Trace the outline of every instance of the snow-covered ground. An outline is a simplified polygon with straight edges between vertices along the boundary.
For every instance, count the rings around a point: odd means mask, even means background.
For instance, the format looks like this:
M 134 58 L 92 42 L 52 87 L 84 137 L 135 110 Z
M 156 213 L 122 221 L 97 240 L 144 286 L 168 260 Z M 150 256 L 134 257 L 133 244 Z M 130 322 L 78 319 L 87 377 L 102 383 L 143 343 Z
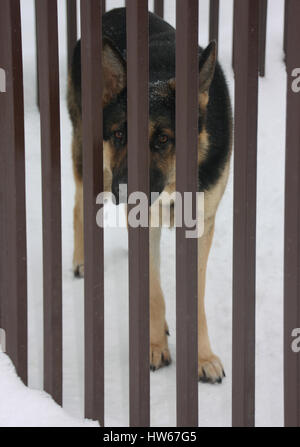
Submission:
M 0 393 L 1 397 L 0 408 L 0 427 L 94 427 L 98 426 L 98 422 L 80 420 L 70 415 L 54 402 L 51 397 L 44 392 L 27 388 L 17 376 L 10 360 L 6 355 L 0 353 Z
M 256 424 L 260 426 L 283 426 L 283 327 L 283 210 L 285 134 L 285 106 L 286 76 L 282 53 L 284 0 L 272 0 L 269 4 L 266 77 L 260 80 L 259 111 L 258 183 L 257 284 Z M 65 1 L 59 0 L 61 107 L 63 272 L 64 412 L 44 392 L 28 390 L 19 382 L 7 357 L 0 353 L 0 426 L 13 425 L 64 425 L 79 426 L 84 424 L 83 415 L 83 282 L 73 279 L 72 266 L 73 234 L 72 217 L 74 194 L 70 148 L 71 140 L 71 129 L 66 106 L 66 58 Z M 33 0 L 21 0 L 22 10 L 24 56 L 27 198 L 29 329 L 29 384 L 32 389 L 41 390 L 43 373 L 42 310 L 42 242 L 41 209 L 40 132 L 38 111 L 36 105 L 35 58 Z M 206 297 L 208 319 L 214 351 L 223 359 L 227 377 L 223 384 L 214 386 L 199 383 L 199 425 L 204 426 L 231 426 L 231 353 L 232 299 L 232 175 L 225 196 L 219 209 L 215 237 L 209 261 Z M 128 426 L 128 289 L 127 284 L 128 262 L 126 229 L 106 229 L 105 234 L 105 267 L 106 381 L 105 385 L 106 413 L 106 426 Z M 172 365 L 151 375 L 151 425 L 156 426 L 176 426 L 175 293 L 175 231 L 163 230 L 162 247 L 162 277 L 171 336 L 169 341 L 173 361 Z M 225 70 L 233 97 L 233 76 L 231 68 L 232 24 L 232 0 L 225 0 L 221 2 L 220 35 L 220 60 Z M 200 2 L 200 25 L 199 40 L 202 47 L 207 43 L 208 29 L 208 0 Z M 165 0 L 167 21 L 175 24 L 175 0 Z M 112 0 L 107 2 L 109 8 L 124 5 L 122 1 Z M 111 204 L 107 209 L 108 214 L 115 212 Z

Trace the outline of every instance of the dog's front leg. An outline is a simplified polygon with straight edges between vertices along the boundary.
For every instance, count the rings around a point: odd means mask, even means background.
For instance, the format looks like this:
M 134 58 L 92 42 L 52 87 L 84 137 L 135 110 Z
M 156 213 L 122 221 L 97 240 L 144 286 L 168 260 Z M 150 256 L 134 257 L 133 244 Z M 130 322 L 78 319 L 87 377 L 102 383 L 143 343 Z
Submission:
M 170 364 L 171 359 L 168 347 L 168 329 L 165 318 L 165 304 L 160 282 L 160 250 L 161 228 L 151 228 L 150 231 L 150 366 L 153 371 L 163 366 Z
M 198 241 L 198 368 L 199 380 L 204 382 L 221 383 L 224 376 L 225 376 L 222 364 L 219 358 L 213 353 L 209 339 L 204 300 L 205 290 L 206 272 L 208 257 L 212 242 L 214 231 L 214 221 L 205 222 L 205 233 Z

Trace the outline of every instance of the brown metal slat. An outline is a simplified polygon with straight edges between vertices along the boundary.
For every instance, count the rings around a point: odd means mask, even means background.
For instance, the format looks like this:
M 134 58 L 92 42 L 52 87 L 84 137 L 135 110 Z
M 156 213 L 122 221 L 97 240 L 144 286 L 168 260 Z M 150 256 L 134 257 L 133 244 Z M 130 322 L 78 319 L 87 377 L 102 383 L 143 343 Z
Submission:
M 259 75 L 262 77 L 266 76 L 265 75 L 266 57 L 266 48 L 267 26 L 267 18 L 268 4 L 268 0 L 260 0 L 259 7 L 260 7 L 259 16 Z
M 39 74 L 40 99 L 41 139 L 42 167 L 42 203 L 43 225 L 43 271 L 44 307 L 44 389 L 51 394 L 57 403 L 62 404 L 62 253 L 61 230 L 61 171 L 60 148 L 60 120 L 59 87 L 58 39 L 57 0 L 39 0 L 36 5 L 37 18 Z
M 127 58 L 128 120 L 128 194 L 139 191 L 144 193 L 149 197 L 150 182 L 149 174 L 149 65 L 148 0 L 127 0 Z M 130 351 L 130 427 L 141 427 L 150 425 L 150 413 L 149 338 L 149 229 L 140 227 L 134 228 L 129 227 L 129 329 Z
M 233 33 L 232 50 L 232 67 L 234 71 L 235 57 L 235 40 L 237 39 L 236 32 L 236 26 L 235 28 L 236 22 L 237 4 L 238 0 L 233 0 Z
M 163 18 L 164 16 L 164 0 L 154 0 L 154 10 L 155 14 L 156 14 Z
M 22 51 L 21 34 L 20 4 L 19 0 L 0 0 L 0 68 L 5 71 L 6 85 L 6 92 L 0 93 L 0 108 L 1 118 L 0 122 L 1 184 L 1 229 L 1 280 L 2 322 L 6 332 L 6 343 L 7 353 L 11 358 L 19 375 L 26 385 L 27 381 L 27 268 L 26 235 L 25 184 L 24 112 Z
M 0 140 L 0 328 L 4 330 L 3 305 L 4 307 L 5 291 L 4 285 L 5 279 L 5 240 L 6 242 L 5 233 L 5 186 L 4 173 L 5 159 L 2 140 Z M 5 70 L 2 68 L 3 62 L 2 48 L 0 46 L 0 70 Z M 0 105 L 1 115 L 3 116 L 2 108 L 4 107 L 0 96 Z M 0 77 L 3 76 L 3 72 L 0 72 Z M 4 93 L 1 89 L 0 95 Z M 2 134 L 2 127 L 1 132 Z
M 233 360 L 232 395 L 232 426 L 254 426 L 255 418 L 255 277 L 256 255 L 256 198 L 257 128 L 258 94 L 259 0 L 245 0 L 241 2 L 236 2 L 236 37 L 234 45 L 235 51 L 235 146 L 234 169 L 234 230 L 233 253 Z
M 71 67 L 72 61 L 73 53 L 77 40 L 77 0 L 67 0 L 67 45 L 68 63 L 68 67 Z
M 5 280 L 6 274 L 5 270 L 6 262 L 6 250 L 5 245 L 6 241 L 5 232 L 5 197 L 6 189 L 5 170 L 4 168 L 6 163 L 5 156 L 5 148 L 7 145 L 3 140 L 5 137 L 5 133 L 3 129 L 4 119 L 0 123 L 1 132 L 0 135 L 0 328 L 3 329 L 5 324 L 3 316 L 5 295 Z M 0 31 L 1 35 L 0 48 L 0 92 L 0 108 L 1 116 L 6 116 L 9 112 L 7 106 L 8 102 L 4 102 L 4 95 L 7 91 L 6 81 L 7 73 L 5 66 L 8 63 L 4 61 L 7 59 L 6 51 L 7 45 L 3 48 L 3 44 L 6 40 L 3 34 L 7 33 L 7 29 L 3 24 L 3 19 L 8 22 L 4 15 L 0 17 L 1 24 Z
M 266 48 L 267 26 L 267 18 L 268 4 L 268 0 L 261 0 L 259 4 L 259 74 L 261 77 L 265 77 L 266 55 Z M 236 14 L 237 0 L 234 0 L 234 6 L 233 29 L 233 38 L 232 61 L 232 66 L 234 70 L 234 43 L 237 37 L 235 35 L 236 30 L 235 26 L 236 20 Z
M 4 283 L 5 279 L 5 228 L 4 223 L 5 225 L 5 208 L 4 204 L 5 198 L 4 193 L 5 195 L 5 187 L 3 167 L 5 166 L 4 152 L 1 147 L 2 143 L 0 143 L 0 204 L 0 329 L 4 329 L 4 325 L 3 310 L 5 295 Z M 1 110 L 1 114 L 3 114 L 2 109 Z M 0 104 L 0 108 L 3 106 Z M 2 59 L 1 54 L 0 57 Z
M 103 228 L 98 227 L 96 221 L 96 214 L 98 210 L 96 203 L 96 198 L 103 190 L 103 131 L 102 92 L 103 88 L 102 71 L 102 1 L 96 0 L 81 0 L 81 26 L 82 38 L 81 42 L 82 90 L 83 171 L 84 207 L 84 236 L 85 258 L 85 277 L 84 281 L 85 305 L 85 416 L 98 421 L 104 427 L 104 253 L 104 239 Z
M 285 0 L 284 9 L 284 40 L 283 47 L 285 55 L 286 55 L 287 51 L 287 38 L 288 28 L 288 24 L 289 8 L 290 0 Z
M 219 36 L 219 17 L 220 5 L 219 0 L 210 0 L 209 24 L 209 41 L 215 40 L 218 44 Z
M 176 184 L 176 190 L 183 196 L 185 192 L 191 192 L 195 198 L 198 187 L 198 103 L 199 87 L 198 83 L 199 75 L 198 40 L 198 0 L 177 0 L 176 5 L 177 24 L 176 37 L 177 46 L 176 51 Z M 177 394 L 177 426 L 182 427 L 192 427 L 198 425 L 198 346 L 197 334 L 198 296 L 197 239 L 187 239 L 185 224 L 180 228 L 176 228 L 176 336 Z
M 35 29 L 36 47 L 36 99 L 38 108 L 40 107 L 39 100 L 39 72 L 38 74 L 39 64 L 38 58 L 39 52 L 38 47 L 39 41 L 38 43 L 37 26 L 37 14 L 36 10 L 37 6 L 37 2 L 40 0 L 35 0 Z
M 299 83 L 293 72 L 295 68 L 300 67 L 300 2 L 296 0 L 290 0 L 288 13 L 287 56 L 288 63 L 287 68 L 288 75 L 287 96 L 286 150 L 285 210 L 285 240 L 284 263 L 284 393 L 285 427 L 300 427 L 300 354 L 292 350 L 292 343 L 295 338 L 294 329 L 300 328 L 300 206 L 299 202 L 300 190 L 300 92 L 294 87 L 299 87 Z M 297 77 L 299 78 L 299 71 Z

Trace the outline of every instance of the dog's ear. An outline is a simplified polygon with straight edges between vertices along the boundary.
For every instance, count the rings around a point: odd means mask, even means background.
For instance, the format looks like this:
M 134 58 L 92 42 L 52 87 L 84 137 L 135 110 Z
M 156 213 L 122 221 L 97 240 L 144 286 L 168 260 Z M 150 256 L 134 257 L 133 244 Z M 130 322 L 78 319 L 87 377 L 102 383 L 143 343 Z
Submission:
M 109 39 L 105 38 L 103 40 L 103 55 L 102 59 L 103 71 L 103 105 L 105 106 L 109 104 L 113 98 L 119 94 L 126 86 L 126 63 L 120 52 L 118 50 Z
M 199 95 L 205 94 L 205 96 L 208 92 L 214 75 L 217 57 L 216 56 L 216 42 L 212 41 L 206 49 L 202 53 L 199 60 Z M 176 87 L 176 78 L 171 78 L 168 83 L 171 90 L 175 91 Z
M 208 92 L 212 81 L 214 76 L 216 64 L 217 56 L 217 45 L 215 41 L 212 41 L 208 46 L 203 52 L 200 57 L 199 64 L 199 86 L 200 94 L 203 93 Z

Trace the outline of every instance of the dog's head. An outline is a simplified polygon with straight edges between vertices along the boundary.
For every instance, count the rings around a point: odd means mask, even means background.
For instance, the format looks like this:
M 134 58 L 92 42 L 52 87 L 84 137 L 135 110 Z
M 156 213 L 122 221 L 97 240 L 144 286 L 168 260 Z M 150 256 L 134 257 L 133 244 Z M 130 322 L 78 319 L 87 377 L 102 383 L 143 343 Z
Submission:
M 119 203 L 119 184 L 127 184 L 128 179 L 127 156 L 127 101 L 126 78 L 126 63 L 118 51 L 109 41 L 105 41 L 103 54 L 104 82 L 103 102 L 104 106 L 104 166 L 112 174 L 112 191 L 116 198 Z M 176 80 L 172 78 L 166 80 L 151 82 L 149 86 L 149 143 L 147 148 L 141 148 L 141 150 L 150 150 L 150 192 L 161 193 L 165 190 L 171 193 L 175 187 L 176 158 L 175 153 L 175 126 L 176 116 L 175 112 L 176 94 Z M 199 62 L 199 123 L 198 127 L 199 139 L 199 163 L 204 159 L 207 146 L 207 135 L 205 125 L 206 110 L 209 98 L 209 90 L 214 74 L 216 62 L 216 45 L 213 41 L 202 53 Z

